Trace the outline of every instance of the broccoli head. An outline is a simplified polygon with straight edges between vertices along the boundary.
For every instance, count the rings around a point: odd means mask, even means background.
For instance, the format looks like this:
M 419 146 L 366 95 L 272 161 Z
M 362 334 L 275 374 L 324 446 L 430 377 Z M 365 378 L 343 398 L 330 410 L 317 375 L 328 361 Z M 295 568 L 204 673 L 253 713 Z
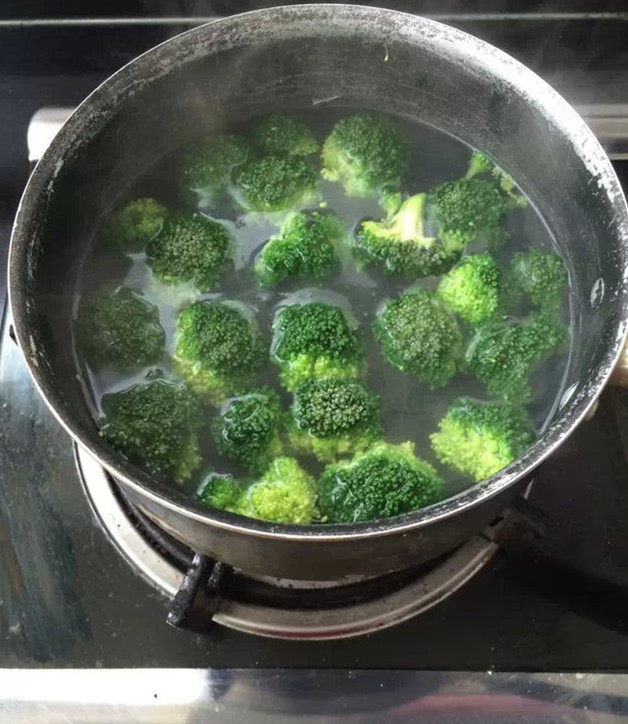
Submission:
M 530 395 L 528 376 L 535 364 L 545 357 L 560 350 L 567 338 L 567 332 L 564 324 L 549 314 L 538 314 L 525 323 L 511 324 L 504 322 L 491 323 L 480 327 L 470 341 L 465 354 L 466 367 L 487 385 L 487 390 L 491 396 L 518 403 L 529 399 Z
M 173 360 L 173 368 L 186 379 L 192 388 L 215 405 L 220 403 L 246 386 L 263 365 L 266 358 L 265 344 L 256 326 L 243 311 L 226 303 L 207 301 L 194 302 L 180 314 L 177 325 L 177 342 Z
M 324 143 L 322 151 L 323 176 L 329 180 L 340 182 L 349 196 L 365 196 L 389 191 L 398 187 L 409 166 L 409 151 L 401 134 L 391 120 L 374 113 L 362 112 L 343 118 L 337 122 Z
M 428 463 L 415 456 L 413 443 L 409 442 L 395 445 L 381 442 L 364 452 L 358 454 L 352 460 L 335 463 L 326 467 L 317 483 L 320 514 L 330 523 L 354 523 L 383 518 L 413 511 L 436 502 L 441 497 L 443 483 L 434 468 Z
M 470 325 L 474 326 L 485 322 L 493 317 L 499 305 L 500 300 L 501 272 L 499 267 L 493 257 L 488 254 L 479 254 L 463 257 L 460 263 L 446 274 L 441 280 L 437 290 L 440 298 L 449 310 L 457 314 Z
M 260 479 L 252 483 L 245 491 L 239 503 L 239 513 L 251 517 L 279 523 L 307 525 L 319 517 L 316 502 L 316 491 L 313 478 L 301 468 L 295 459 L 288 457 L 279 457 L 272 461 L 270 465 Z
M 374 322 L 374 332 L 381 345 L 383 355 L 389 363 L 401 370 L 412 374 L 432 388 L 441 387 L 456 373 L 458 362 L 462 352 L 462 336 L 456 321 L 434 292 L 423 289 L 404 292 L 396 299 L 388 301 Z
M 233 174 L 233 182 L 241 194 L 242 206 L 251 211 L 272 212 L 289 210 L 305 205 L 316 197 L 318 179 L 314 168 L 308 161 L 296 156 L 286 156 L 272 155 L 250 161 L 238 167 Z
M 534 441 L 534 434 L 531 423 L 524 408 L 514 404 L 491 402 L 481 402 L 466 398 L 460 398 L 450 406 L 444 418 L 440 421 L 438 431 L 430 436 L 432 446 L 439 460 L 443 463 L 473 477 L 477 483 L 490 477 L 519 457 Z
M 561 258 L 556 254 L 550 251 L 538 249 L 533 249 L 526 252 L 519 252 L 514 255 L 512 262 L 512 276 L 515 284 L 518 288 L 529 296 L 532 302 L 543 310 L 550 310 L 557 309 L 564 300 L 567 286 L 567 275 Z
M 355 235 L 354 244 L 354 252 L 357 259 L 363 262 L 380 264 L 387 274 L 400 274 L 414 278 L 443 273 L 452 267 L 460 257 L 463 247 L 458 239 L 447 237 L 443 239 L 428 235 L 425 229 L 425 212 L 426 194 L 416 194 L 405 201 L 394 211 L 381 221 L 367 219 L 360 224 Z
M 242 495 L 242 490 L 232 476 L 228 474 L 220 474 L 212 472 L 205 476 L 197 492 L 197 500 L 204 505 L 235 513 L 239 513 L 239 507 Z
M 345 236 L 344 228 L 338 218 L 333 214 L 316 212 L 297 212 L 290 215 L 283 224 L 279 235 L 271 238 L 262 249 L 255 262 L 255 273 L 261 285 L 271 286 L 289 277 L 301 277 L 320 278 L 330 273 L 337 262 L 336 248 Z
M 141 252 L 151 240 L 161 229 L 165 221 L 167 214 L 166 208 L 152 198 L 139 198 L 128 202 L 122 207 L 115 210 L 106 217 L 105 224 L 105 233 L 108 240 L 115 244 L 123 251 L 129 253 Z
M 291 411 L 291 421 L 288 431 L 288 439 L 296 452 L 305 454 L 312 453 L 321 461 L 334 461 L 338 456 L 353 454 L 368 448 L 373 442 L 381 437 L 381 430 L 379 422 L 379 397 L 369 391 L 358 381 L 332 378 L 324 378 L 306 381 L 296 389 Z
M 282 447 L 280 436 L 280 429 L 282 421 L 282 412 L 279 397 L 275 391 L 267 387 L 262 387 L 230 399 L 226 402 L 213 423 L 212 428 L 213 435 L 218 451 L 241 464 L 254 474 L 259 473 L 266 469 L 272 459 L 281 455 Z
M 75 327 L 78 346 L 89 362 L 96 367 L 111 365 L 127 370 L 160 361 L 164 353 L 165 333 L 160 323 L 158 309 L 139 292 L 127 287 L 118 287 L 112 290 L 97 293 L 82 301 L 79 308 Z
M 164 225 L 159 234 L 152 239 L 147 248 L 148 263 L 155 275 L 166 283 L 189 282 L 202 292 L 208 292 L 231 264 L 234 250 L 234 241 L 227 228 L 220 223 L 199 214 L 188 216 L 179 216 L 169 219 Z
M 254 125 L 251 131 L 251 137 L 253 142 L 263 153 L 273 155 L 286 155 L 305 156 L 315 153 L 318 149 L 318 144 L 312 132 L 304 122 L 295 116 L 277 112 L 266 116 L 258 120 Z
M 273 323 L 273 340 L 271 350 L 271 356 L 274 362 L 280 366 L 280 378 L 282 383 L 288 390 L 293 391 L 306 380 L 323 377 L 342 378 L 354 378 L 360 376 L 364 369 L 364 352 L 355 330 L 349 323 L 342 309 L 332 305 L 316 302 L 308 304 L 284 306 L 278 310 Z
M 523 208 L 527 206 L 527 200 L 519 191 L 516 186 L 513 178 L 493 163 L 487 155 L 482 152 L 475 150 L 472 154 L 466 176 L 467 179 L 479 176 L 491 181 L 502 193 L 509 209 L 519 208 Z
M 143 385 L 134 385 L 120 392 L 104 395 L 102 403 L 105 418 L 100 434 L 113 446 L 133 461 L 143 463 L 151 473 L 158 473 L 168 476 L 178 483 L 186 482 L 201 463 L 198 447 L 199 409 L 194 395 L 184 384 L 158 379 Z

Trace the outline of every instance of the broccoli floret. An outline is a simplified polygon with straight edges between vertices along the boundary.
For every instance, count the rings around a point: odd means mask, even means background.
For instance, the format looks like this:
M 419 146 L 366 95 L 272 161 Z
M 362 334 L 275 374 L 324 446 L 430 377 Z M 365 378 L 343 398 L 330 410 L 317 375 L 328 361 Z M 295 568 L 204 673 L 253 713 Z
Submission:
M 478 482 L 490 477 L 520 456 L 534 441 L 534 434 L 531 423 L 524 408 L 513 404 L 492 402 L 482 402 L 462 397 L 451 404 L 445 416 L 440 422 L 438 431 L 430 436 L 432 447 L 441 462 L 471 476 Z
M 517 208 L 523 208 L 527 206 L 527 200 L 517 189 L 513 178 L 493 163 L 487 155 L 479 151 L 475 150 L 472 154 L 466 176 L 468 179 L 477 176 L 482 176 L 493 182 L 501 191 L 505 197 L 508 208 L 512 209 Z
M 214 404 L 218 404 L 247 385 L 265 362 L 266 350 L 264 342 L 256 326 L 242 311 L 228 304 L 205 300 L 193 303 L 180 314 L 177 325 L 177 342 L 173 360 L 173 368 L 186 379 L 192 388 Z
M 528 377 L 534 365 L 549 354 L 559 351 L 567 338 L 567 332 L 564 324 L 549 314 L 539 314 L 525 323 L 511 324 L 504 322 L 498 322 L 481 326 L 470 341 L 465 354 L 465 361 L 468 369 L 487 385 L 487 390 L 491 396 L 518 403 L 529 399 L 530 393 Z
M 462 336 L 456 321 L 439 299 L 434 292 L 422 289 L 402 293 L 397 299 L 387 301 L 384 308 L 375 320 L 374 332 L 381 345 L 383 355 L 389 363 L 403 371 L 412 374 L 432 388 L 441 387 L 456 373 L 458 361 L 462 352 Z
M 307 161 L 295 156 L 283 156 L 273 155 L 250 161 L 238 167 L 233 173 L 233 182 L 242 193 L 241 202 L 245 208 L 252 211 L 275 212 L 301 207 L 314 199 L 317 191 L 317 175 L 311 164 Z
M 391 120 L 374 113 L 356 113 L 338 121 L 324 143 L 322 151 L 323 176 L 329 180 L 340 182 L 349 196 L 367 196 L 375 193 L 388 192 L 399 187 L 409 165 L 409 151 L 401 134 Z
M 295 459 L 288 457 L 281 457 L 274 460 L 259 480 L 250 485 L 241 498 L 238 512 L 243 515 L 264 520 L 281 523 L 306 525 L 319 517 L 316 502 L 316 492 L 313 478 L 301 468 Z
M 240 503 L 242 496 L 242 491 L 233 477 L 228 474 L 220 474 L 212 472 L 205 476 L 197 492 L 197 500 L 204 505 L 224 510 L 235 513 L 239 512 Z
M 355 235 L 354 252 L 357 259 L 363 262 L 379 263 L 387 274 L 399 274 L 414 278 L 443 273 L 452 267 L 460 257 L 463 247 L 459 240 L 448 236 L 442 239 L 431 236 L 425 230 L 425 212 L 426 194 L 416 194 L 402 203 L 398 210 L 380 221 L 366 220 L 361 223 Z
M 214 439 L 219 452 L 237 461 L 254 474 L 260 473 L 267 468 L 271 460 L 282 454 L 282 445 L 280 437 L 280 429 L 282 421 L 282 412 L 279 397 L 275 391 L 267 387 L 263 387 L 249 391 L 243 395 L 229 399 L 213 422 L 212 429 Z
M 344 523 L 353 523 L 383 518 L 413 511 L 436 502 L 441 496 L 443 483 L 434 468 L 428 463 L 415 456 L 414 444 L 410 442 L 395 445 L 382 442 L 375 445 L 367 451 L 359 454 L 351 460 L 337 463 L 327 466 L 317 484 L 320 513 L 327 522 Z
M 512 262 L 512 277 L 517 287 L 529 296 L 532 302 L 544 310 L 550 310 L 557 309 L 564 300 L 567 283 L 567 275 L 561 258 L 556 254 L 550 251 L 538 249 L 533 249 L 526 252 L 519 252 L 514 255 Z
M 338 218 L 331 213 L 309 212 L 297 212 L 289 216 L 283 224 L 279 235 L 271 238 L 262 249 L 255 262 L 255 273 L 261 285 L 271 286 L 289 277 L 303 277 L 320 278 L 330 273 L 337 262 L 336 248 L 346 235 L 344 229 Z
M 118 287 L 112 290 L 97 293 L 81 301 L 76 321 L 77 346 L 93 366 L 115 365 L 123 370 L 158 362 L 164 354 L 165 334 L 160 322 L 158 309 L 153 305 L 139 292 L 127 287 Z
M 291 392 L 308 379 L 325 377 L 340 378 L 354 378 L 360 376 L 364 369 L 364 352 L 355 330 L 349 323 L 341 308 L 327 304 L 316 302 L 302 305 L 291 305 L 280 308 L 275 316 L 273 324 L 273 340 L 271 350 L 271 359 L 280 366 L 280 381 Z
M 286 155 L 305 156 L 315 153 L 318 149 L 318 144 L 312 132 L 304 122 L 296 117 L 282 113 L 273 113 L 258 120 L 254 125 L 251 132 L 252 141 L 263 153 L 273 155 Z
M 191 391 L 183 384 L 161 379 L 142 385 L 134 385 L 120 392 L 104 395 L 102 402 L 105 418 L 100 434 L 109 442 L 131 460 L 144 463 L 151 473 L 161 473 L 180 483 L 190 479 L 193 472 L 200 465 L 201 459 L 198 448 L 199 409 L 195 398 Z
M 197 144 L 187 150 L 183 157 L 181 174 L 182 182 L 184 189 L 194 192 L 203 206 L 214 201 L 230 182 L 232 170 L 246 161 L 249 156 L 249 148 L 247 142 L 241 137 L 234 135 L 220 135 Z
M 438 295 L 449 309 L 460 316 L 468 324 L 474 326 L 487 321 L 493 317 L 499 305 L 501 288 L 501 271 L 493 257 L 488 254 L 478 254 L 464 257 L 458 265 L 447 273 L 442 279 L 438 287 Z
M 188 216 L 180 216 L 167 220 L 160 233 L 152 239 L 147 248 L 148 264 L 157 277 L 167 283 L 190 282 L 201 292 L 210 291 L 231 263 L 234 250 L 234 241 L 227 228 L 220 223 L 198 214 Z
M 333 461 L 339 456 L 353 454 L 367 449 L 373 442 L 381 437 L 381 428 L 379 422 L 379 397 L 365 388 L 361 383 L 354 380 L 325 378 L 306 382 L 296 389 L 291 409 L 292 417 L 288 430 L 288 439 L 296 452 L 304 454 L 313 453 L 320 461 Z
M 127 203 L 121 208 L 117 209 L 108 215 L 105 221 L 105 233 L 108 240 L 118 245 L 121 250 L 128 253 L 142 252 L 150 240 L 161 230 L 167 215 L 167 209 L 153 198 L 138 198 Z

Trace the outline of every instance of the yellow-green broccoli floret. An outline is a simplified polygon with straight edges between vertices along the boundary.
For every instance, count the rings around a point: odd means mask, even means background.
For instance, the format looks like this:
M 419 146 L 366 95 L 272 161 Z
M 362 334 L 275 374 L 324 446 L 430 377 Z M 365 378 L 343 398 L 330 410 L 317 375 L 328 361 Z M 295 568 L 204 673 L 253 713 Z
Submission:
M 477 254 L 463 257 L 459 264 L 451 270 L 442 278 L 437 291 L 439 296 L 446 306 L 470 325 L 474 326 L 490 320 L 495 314 L 500 302 L 501 284 L 501 270 L 493 257 L 489 254 Z
M 349 196 L 365 196 L 387 192 L 398 188 L 409 166 L 409 151 L 401 133 L 391 120 L 376 113 L 362 112 L 340 119 L 335 125 L 324 143 L 322 151 L 323 176 L 329 180 L 340 182 Z
M 529 296 L 532 302 L 543 310 L 551 310 L 559 308 L 564 301 L 567 285 L 567 274 L 561 258 L 553 252 L 539 249 L 534 249 L 524 252 L 519 252 L 514 255 L 511 266 L 512 270 L 512 277 L 517 287 Z
M 305 156 L 315 153 L 318 149 L 318 144 L 310 128 L 300 118 L 280 112 L 276 112 L 263 117 L 254 124 L 251 133 L 253 144 L 259 148 L 263 153 L 273 155 L 286 155 Z
M 416 457 L 413 443 L 409 442 L 395 445 L 381 442 L 349 461 L 336 463 L 326 467 L 317 484 L 319 507 L 322 517 L 329 523 L 355 523 L 383 518 L 413 511 L 438 501 L 441 497 L 443 484 L 435 469 L 428 463 Z
M 519 208 L 523 208 L 527 206 L 527 200 L 519 191 L 516 186 L 513 178 L 492 162 L 490 158 L 482 152 L 474 150 L 470 160 L 466 178 L 471 178 L 478 176 L 485 178 L 495 184 L 500 190 L 504 196 L 509 209 Z
M 528 377 L 535 364 L 551 354 L 560 351 L 567 339 L 567 331 L 565 325 L 550 314 L 538 314 L 526 322 L 514 324 L 503 322 L 490 323 L 479 328 L 470 341 L 465 354 L 466 365 L 479 379 L 485 383 L 491 396 L 518 403 L 526 401 L 530 396 Z
M 314 200 L 317 194 L 318 178 L 313 166 L 307 161 L 297 156 L 284 156 L 274 155 L 252 160 L 238 167 L 233 174 L 233 182 L 241 194 L 241 204 L 250 211 L 274 212 L 299 208 Z
M 180 383 L 159 379 L 144 385 L 134 385 L 120 392 L 105 395 L 101 403 L 105 417 L 100 433 L 113 446 L 134 462 L 143 463 L 151 473 L 159 473 L 169 477 L 178 483 L 186 482 L 200 465 L 201 459 L 198 448 L 199 409 L 194 395 L 186 386 Z
M 234 241 L 231 234 L 223 224 L 199 214 L 188 216 L 178 216 L 168 219 L 159 233 L 152 239 L 147 248 L 148 263 L 155 275 L 165 283 L 189 282 L 202 292 L 210 291 L 224 273 L 231 266 L 234 250 Z
M 404 292 L 396 299 L 388 301 L 374 323 L 375 335 L 381 345 L 383 355 L 389 363 L 403 371 L 413 375 L 433 389 L 445 385 L 451 377 L 455 376 L 462 351 L 462 334 L 454 318 L 434 292 L 423 289 Z
M 293 391 L 306 380 L 325 377 L 340 378 L 356 378 L 364 372 L 364 351 L 354 328 L 347 319 L 341 308 L 323 303 L 315 302 L 310 304 L 284 306 L 278 310 L 273 323 L 273 340 L 271 350 L 271 359 L 280 366 L 280 380 L 288 390 Z
M 78 347 L 92 365 L 99 367 L 106 365 L 114 365 L 123 369 L 128 369 L 158 362 L 164 354 L 165 334 L 160 322 L 158 309 L 139 292 L 127 287 L 118 287 L 109 291 L 99 292 L 81 301 L 75 327 Z
M 242 489 L 231 475 L 212 472 L 205 476 L 197 492 L 197 500 L 204 505 L 235 513 L 239 513 L 240 502 L 242 497 Z
M 118 246 L 123 252 L 132 253 L 143 251 L 148 243 L 161 230 L 167 215 L 167 209 L 153 198 L 138 198 L 128 202 L 122 207 L 115 210 L 106 217 L 105 224 L 105 234 L 107 239 Z
M 320 460 L 330 462 L 343 455 L 351 455 L 369 448 L 375 440 L 380 439 L 382 433 L 379 421 L 379 397 L 365 388 L 360 382 L 352 380 L 324 378 L 316 380 L 309 380 L 296 389 L 291 410 L 291 419 L 288 429 L 288 439 L 296 452 L 305 454 L 312 453 Z
M 177 325 L 177 342 L 173 360 L 173 368 L 186 379 L 191 387 L 214 404 L 220 403 L 246 386 L 263 365 L 266 359 L 266 346 L 255 324 L 243 311 L 226 303 L 206 300 L 193 303 L 180 314 Z
M 280 436 L 283 415 L 279 398 L 275 391 L 267 387 L 261 387 L 250 391 L 242 395 L 229 399 L 213 422 L 212 431 L 216 446 L 220 453 L 240 463 L 252 474 L 260 473 L 267 468 L 272 459 L 282 454 L 282 444 Z
M 255 262 L 255 274 L 261 285 L 271 286 L 289 277 L 301 277 L 320 278 L 329 274 L 337 263 L 337 248 L 345 236 L 345 231 L 339 219 L 333 213 L 311 212 L 297 212 L 290 215 L 283 224 L 279 235 L 271 238 L 262 249 Z
M 514 404 L 491 402 L 483 402 L 461 397 L 450 406 L 444 418 L 440 421 L 438 431 L 429 436 L 435 453 L 441 462 L 470 476 L 477 482 L 487 479 L 519 457 L 532 443 L 535 437 L 531 422 L 524 408 Z

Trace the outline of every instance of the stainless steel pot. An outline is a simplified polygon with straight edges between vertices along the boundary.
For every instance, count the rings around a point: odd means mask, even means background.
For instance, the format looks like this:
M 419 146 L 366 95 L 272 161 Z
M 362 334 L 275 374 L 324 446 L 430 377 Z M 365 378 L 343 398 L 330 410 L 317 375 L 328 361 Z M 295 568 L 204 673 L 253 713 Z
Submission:
M 564 440 L 595 401 L 616 363 L 624 338 L 627 317 L 628 211 L 619 183 L 603 150 L 575 111 L 536 75 L 502 52 L 466 34 L 440 24 L 398 12 L 348 5 L 304 5 L 251 12 L 197 28 L 150 50 L 115 74 L 88 97 L 68 120 L 32 174 L 16 216 L 9 261 L 10 300 L 17 338 L 35 383 L 64 428 L 117 478 L 134 501 L 178 538 L 198 550 L 253 573 L 301 579 L 335 579 L 350 574 L 377 574 L 429 559 L 457 545 L 488 524 L 519 493 L 530 471 Z M 95 218 L 150 161 L 204 132 L 213 132 L 249 116 L 277 108 L 309 108 L 323 103 L 382 110 L 427 122 L 490 154 L 516 178 L 553 233 L 570 273 L 574 341 L 561 401 L 541 438 L 524 456 L 492 478 L 428 509 L 375 523 L 297 528 L 266 523 L 203 509 L 177 491 L 131 464 L 100 438 L 83 395 L 70 342 L 76 283 Z

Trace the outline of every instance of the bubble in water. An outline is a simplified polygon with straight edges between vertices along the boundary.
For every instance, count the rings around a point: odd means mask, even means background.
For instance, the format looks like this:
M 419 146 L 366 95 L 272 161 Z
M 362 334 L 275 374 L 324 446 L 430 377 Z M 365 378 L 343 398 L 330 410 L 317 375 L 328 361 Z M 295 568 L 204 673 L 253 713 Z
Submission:
M 605 284 L 603 278 L 598 278 L 594 283 L 591 289 L 590 300 L 591 305 L 592 309 L 597 309 L 602 302 L 604 298 L 605 290 Z
M 574 382 L 567 388 L 561 397 L 559 407 L 561 409 L 569 403 L 575 392 L 577 388 L 578 383 Z

